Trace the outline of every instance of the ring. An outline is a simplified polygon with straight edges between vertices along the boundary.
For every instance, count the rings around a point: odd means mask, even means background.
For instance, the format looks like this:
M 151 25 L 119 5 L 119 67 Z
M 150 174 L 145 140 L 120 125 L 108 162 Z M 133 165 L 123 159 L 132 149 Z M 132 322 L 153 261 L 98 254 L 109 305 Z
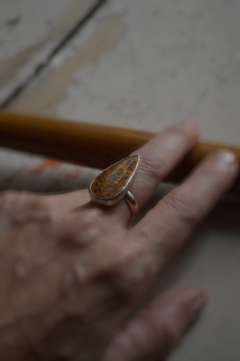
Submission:
M 139 209 L 137 202 L 135 198 L 129 189 L 131 182 L 137 171 L 140 160 L 140 155 L 135 155 L 123 159 L 115 163 L 100 173 L 91 183 L 89 189 L 90 196 L 92 201 L 98 204 L 103 205 L 110 206 L 114 205 L 120 201 L 120 200 L 124 199 L 130 208 L 132 216 L 132 218 L 136 217 Z

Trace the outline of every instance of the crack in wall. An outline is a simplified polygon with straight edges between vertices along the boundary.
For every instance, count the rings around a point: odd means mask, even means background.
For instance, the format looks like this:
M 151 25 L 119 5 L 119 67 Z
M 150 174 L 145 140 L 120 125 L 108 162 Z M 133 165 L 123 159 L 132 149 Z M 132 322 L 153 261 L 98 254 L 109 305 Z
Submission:
M 9 107 L 18 97 L 35 79 L 49 64 L 52 60 L 65 46 L 85 25 L 90 19 L 92 19 L 99 10 L 108 0 L 98 0 L 89 10 L 84 17 L 79 20 L 66 34 L 52 50 L 45 60 L 37 65 L 32 73 L 19 85 L 15 89 L 7 98 L 0 103 L 0 109 L 5 109 Z

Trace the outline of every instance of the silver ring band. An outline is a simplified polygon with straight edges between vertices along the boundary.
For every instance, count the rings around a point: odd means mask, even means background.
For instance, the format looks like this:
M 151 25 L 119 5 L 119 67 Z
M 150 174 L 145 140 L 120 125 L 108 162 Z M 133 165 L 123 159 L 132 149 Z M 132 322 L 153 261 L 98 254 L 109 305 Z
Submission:
M 131 192 L 129 191 L 128 191 L 123 199 L 124 199 L 130 208 L 132 216 L 132 218 L 135 218 L 137 216 L 139 209 L 137 202 L 135 198 Z

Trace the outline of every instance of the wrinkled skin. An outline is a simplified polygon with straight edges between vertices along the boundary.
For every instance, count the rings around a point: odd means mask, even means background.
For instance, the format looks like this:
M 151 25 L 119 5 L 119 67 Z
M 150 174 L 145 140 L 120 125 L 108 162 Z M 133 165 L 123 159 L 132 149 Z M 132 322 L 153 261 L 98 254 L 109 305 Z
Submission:
M 167 291 L 138 312 L 133 312 L 171 256 L 183 245 L 198 225 L 232 184 L 238 171 L 236 159 L 232 153 L 222 150 L 206 158 L 181 185 L 168 194 L 131 229 L 130 224 L 130 211 L 124 200 L 112 207 L 101 207 L 90 202 L 88 191 L 84 190 L 62 195 L 50 196 L 11 191 L 0 193 L 0 220 L 1 224 L 0 247 L 0 353 L 2 361 L 44 360 L 115 361 L 160 360 L 179 340 L 195 320 L 207 300 L 204 290 L 194 287 Z M 158 184 L 187 153 L 195 146 L 198 136 L 197 126 L 191 119 L 164 130 L 136 152 L 141 158 L 139 170 L 130 188 L 142 208 Z

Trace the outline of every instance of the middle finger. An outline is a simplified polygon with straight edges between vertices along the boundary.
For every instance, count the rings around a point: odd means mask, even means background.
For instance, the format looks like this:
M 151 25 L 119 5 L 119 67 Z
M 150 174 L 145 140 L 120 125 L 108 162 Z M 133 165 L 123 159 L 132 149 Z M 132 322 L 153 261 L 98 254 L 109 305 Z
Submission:
M 136 175 L 131 183 L 130 190 L 134 196 L 140 208 L 146 203 L 158 185 L 189 152 L 193 149 L 197 142 L 198 136 L 198 127 L 194 120 L 188 119 L 168 128 L 158 134 L 138 150 L 131 155 L 137 154 L 140 155 L 140 161 L 138 170 Z M 130 216 L 130 212 L 123 211 L 123 208 L 128 207 L 126 202 L 121 202 L 121 206 L 119 205 L 118 211 L 124 218 L 124 220 L 129 220 Z

